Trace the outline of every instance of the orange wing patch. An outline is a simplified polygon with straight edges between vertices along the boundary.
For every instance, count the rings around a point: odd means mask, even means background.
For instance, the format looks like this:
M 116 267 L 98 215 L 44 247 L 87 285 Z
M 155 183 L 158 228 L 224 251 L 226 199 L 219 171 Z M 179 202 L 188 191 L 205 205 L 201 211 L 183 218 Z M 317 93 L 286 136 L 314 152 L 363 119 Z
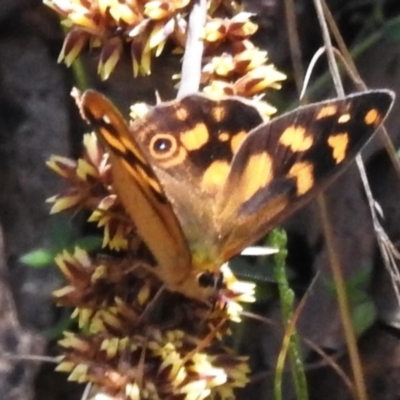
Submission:
M 260 189 L 265 187 L 273 178 L 273 174 L 272 170 L 273 166 L 273 160 L 271 156 L 265 151 L 259 154 L 255 154 L 250 157 L 241 177 L 241 185 L 240 185 L 243 190 L 242 196 L 244 201 L 246 201 L 253 197 L 254 194 Z
M 349 122 L 351 119 L 351 117 L 349 113 L 348 113 L 341 115 L 338 119 L 338 123 L 341 124 L 343 124 Z
M 189 110 L 181 105 L 177 104 L 175 107 L 175 116 L 177 120 L 182 121 L 186 121 L 189 116 Z
M 227 132 L 220 132 L 218 136 L 218 140 L 221 142 L 225 142 L 229 140 L 230 136 L 231 135 Z
M 279 143 L 286 147 L 288 147 L 294 152 L 305 151 L 311 148 L 313 144 L 313 137 L 307 134 L 306 128 L 302 126 L 291 126 L 286 128 L 279 140 Z
M 320 109 L 316 117 L 316 120 L 320 119 L 334 115 L 338 112 L 338 109 L 336 105 L 326 105 Z
M 220 122 L 225 118 L 226 114 L 226 108 L 223 106 L 216 106 L 211 110 L 211 114 L 213 118 L 216 122 Z
M 293 165 L 288 174 L 288 177 L 296 179 L 297 195 L 302 195 L 309 191 L 313 187 L 314 183 L 314 172 L 313 174 L 314 167 L 311 163 L 307 162 L 298 162 Z
M 201 185 L 203 190 L 208 191 L 213 191 L 221 187 L 225 182 L 230 170 L 230 166 L 227 161 L 217 160 L 212 163 L 207 169 L 203 175 Z
M 141 152 L 131 143 L 130 139 L 123 136 L 115 136 L 114 132 L 112 132 L 107 129 L 100 127 L 99 130 L 105 142 L 111 147 L 117 151 L 123 154 L 129 152 L 131 152 L 139 161 L 143 163 L 147 163 Z
M 380 113 L 376 109 L 372 109 L 368 111 L 364 119 L 365 123 L 368 125 L 376 125 L 380 123 L 381 117 Z
M 237 151 L 247 136 L 247 132 L 243 131 L 242 131 L 240 132 L 239 132 L 232 138 L 231 143 L 231 150 L 233 154 L 236 154 Z
M 197 123 L 194 128 L 184 132 L 182 132 L 180 138 L 182 143 L 188 151 L 200 149 L 203 145 L 207 143 L 209 139 L 209 133 L 207 128 L 204 123 Z
M 346 156 L 347 151 L 349 142 L 349 138 L 347 133 L 341 133 L 339 134 L 333 135 L 328 138 L 328 145 L 332 148 L 333 152 L 332 156 L 336 162 L 336 164 L 338 164 L 344 160 Z

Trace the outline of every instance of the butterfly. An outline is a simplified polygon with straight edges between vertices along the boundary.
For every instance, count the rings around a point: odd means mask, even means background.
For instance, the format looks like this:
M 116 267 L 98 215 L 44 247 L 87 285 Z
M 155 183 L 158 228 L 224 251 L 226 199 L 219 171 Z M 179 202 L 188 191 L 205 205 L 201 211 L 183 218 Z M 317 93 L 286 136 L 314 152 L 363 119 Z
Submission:
M 217 275 L 222 264 L 265 235 L 335 179 L 371 138 L 388 113 L 394 101 L 394 94 L 387 90 L 372 90 L 300 107 L 266 123 L 254 105 L 239 97 L 227 97 L 221 100 L 214 100 L 200 94 L 194 94 L 155 106 L 143 117 L 128 125 L 116 107 L 104 96 L 93 90 L 86 90 L 79 100 L 82 115 L 91 124 L 106 147 L 110 155 L 115 190 L 138 232 L 157 262 L 155 272 L 171 291 L 176 291 L 193 298 L 204 299 L 210 295 L 210 288 L 200 284 L 199 278 L 205 272 Z

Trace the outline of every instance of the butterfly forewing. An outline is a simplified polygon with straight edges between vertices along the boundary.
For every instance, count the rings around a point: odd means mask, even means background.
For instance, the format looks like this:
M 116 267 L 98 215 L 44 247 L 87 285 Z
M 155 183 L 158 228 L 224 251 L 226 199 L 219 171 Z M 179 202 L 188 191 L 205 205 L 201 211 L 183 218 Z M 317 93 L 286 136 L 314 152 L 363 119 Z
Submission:
M 142 120 L 136 121 L 132 127 L 137 133 L 135 137 L 142 147 L 155 170 L 160 170 L 182 184 L 184 182 L 190 185 L 191 191 L 196 190 L 198 195 L 205 194 L 209 196 L 222 187 L 228 174 L 233 156 L 249 132 L 263 122 L 260 114 L 254 106 L 249 105 L 238 99 L 232 98 L 216 101 L 199 94 L 194 94 L 184 98 L 159 105 L 151 110 Z M 169 182 L 162 182 L 165 189 L 168 193 Z
M 158 262 L 166 270 L 175 272 L 168 275 L 169 283 L 178 282 L 184 278 L 190 270 L 191 258 L 187 244 L 179 223 L 159 181 L 145 155 L 135 140 L 122 116 L 110 101 L 96 91 L 87 90 L 80 99 L 81 111 L 86 120 L 92 125 L 106 146 L 110 154 L 113 174 L 113 184 L 118 195 L 126 210 L 134 223 L 139 234 L 151 251 Z
M 214 215 L 212 211 L 215 203 L 215 197 L 223 186 L 229 173 L 232 159 L 249 132 L 264 121 L 256 107 L 232 96 L 222 100 L 213 100 L 201 94 L 192 94 L 181 99 L 161 104 L 148 112 L 144 118 L 135 121 L 131 126 L 131 131 L 135 133 L 135 138 L 145 153 L 159 179 L 180 223 L 190 248 L 195 258 L 219 260 L 217 244 L 217 232 L 214 226 Z
M 220 232 L 222 252 L 227 259 L 265 234 L 298 208 L 335 178 L 354 157 L 368 141 L 387 114 L 393 102 L 393 94 L 388 91 L 372 91 L 349 96 L 343 99 L 333 100 L 301 107 L 270 122 L 261 125 L 250 132 L 232 161 L 230 173 L 218 200 L 217 225 Z

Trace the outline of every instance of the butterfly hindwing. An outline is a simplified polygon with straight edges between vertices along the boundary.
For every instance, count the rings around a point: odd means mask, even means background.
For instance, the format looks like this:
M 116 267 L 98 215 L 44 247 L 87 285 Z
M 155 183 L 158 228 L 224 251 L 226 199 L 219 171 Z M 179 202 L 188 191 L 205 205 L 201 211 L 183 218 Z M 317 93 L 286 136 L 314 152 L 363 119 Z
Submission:
M 191 260 L 190 253 L 183 232 L 160 183 L 145 155 L 129 131 L 128 125 L 119 112 L 110 101 L 97 92 L 88 89 L 80 99 L 80 108 L 85 119 L 91 124 L 106 146 L 110 154 L 113 177 L 113 183 L 118 196 L 135 225 L 139 235 L 147 245 L 159 264 L 163 266 L 163 271 L 173 270 L 175 274 L 170 274 L 166 279 L 172 284 L 181 280 L 187 275 L 190 268 Z
M 334 100 L 304 106 L 260 126 L 251 131 L 233 159 L 229 175 L 218 199 L 217 220 L 225 259 L 230 257 L 265 234 L 298 208 L 335 178 L 363 147 L 371 137 L 388 112 L 393 101 L 393 94 L 388 91 L 370 91 Z

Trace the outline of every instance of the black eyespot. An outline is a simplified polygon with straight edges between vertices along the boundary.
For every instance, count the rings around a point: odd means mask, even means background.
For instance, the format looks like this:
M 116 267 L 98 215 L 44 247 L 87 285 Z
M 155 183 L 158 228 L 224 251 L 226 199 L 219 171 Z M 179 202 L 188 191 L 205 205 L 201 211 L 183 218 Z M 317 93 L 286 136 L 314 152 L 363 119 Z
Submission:
M 169 152 L 172 146 L 172 143 L 170 139 L 164 138 L 158 138 L 153 144 L 153 150 L 159 153 L 164 153 Z
M 177 150 L 178 145 L 176 140 L 171 134 L 167 133 L 158 133 L 152 137 L 150 141 L 149 146 L 150 152 L 153 157 L 159 160 L 163 160 L 168 158 L 174 155 Z

